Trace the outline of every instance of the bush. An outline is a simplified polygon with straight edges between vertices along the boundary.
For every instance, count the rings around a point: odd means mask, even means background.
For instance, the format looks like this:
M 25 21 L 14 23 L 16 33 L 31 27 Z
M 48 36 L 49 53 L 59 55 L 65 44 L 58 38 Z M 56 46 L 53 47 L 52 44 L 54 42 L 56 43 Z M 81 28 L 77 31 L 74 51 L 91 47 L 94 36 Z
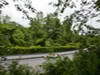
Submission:
M 0 56 L 5 55 L 9 54 L 8 53 L 9 48 L 8 50 L 8 48 L 4 46 L 0 46 Z
M 59 46 L 45 47 L 38 46 L 24 47 L 17 46 L 13 47 L 5 47 L 5 51 L 4 48 L 1 49 L 2 51 L 1 50 L 2 54 L 0 54 L 1 55 L 7 55 L 20 54 L 26 54 L 39 53 L 43 53 L 52 52 L 56 52 L 69 51 L 79 49 L 79 44 L 69 44 L 65 46 L 61 46 L 57 47 Z
M 88 52 L 86 51 L 81 50 L 80 52 L 75 55 L 77 56 L 75 56 L 73 61 L 75 70 L 76 71 L 76 75 L 98 75 L 96 74 L 98 69 L 97 70 L 98 63 L 98 59 L 96 53 L 93 51 Z
M 6 71 L 2 65 L 0 63 L 0 75 L 6 75 Z
M 59 57 L 53 60 L 48 59 L 42 66 L 44 70 L 44 74 L 42 75 L 53 75 L 51 74 L 58 75 L 98 75 L 99 69 L 97 68 L 98 66 L 98 62 L 97 64 L 98 60 L 96 54 L 92 52 L 80 51 L 82 52 L 77 53 L 73 59 L 74 60 L 71 60 L 65 57 Z
M 38 71 L 34 70 L 31 68 L 25 65 L 18 65 L 18 64 L 17 62 L 13 62 L 7 69 L 5 69 L 1 67 L 0 70 L 0 75 L 100 75 L 99 72 L 100 74 L 99 70 L 98 65 L 99 67 L 98 63 L 98 59 L 96 53 L 92 51 L 91 52 L 83 51 L 78 52 L 80 53 L 75 54 L 75 58 L 74 56 L 73 60 L 68 59 L 70 58 L 64 57 L 60 57 L 60 56 L 54 59 L 47 59 L 47 61 L 42 64 L 41 67 L 43 71 L 44 72 L 39 72 L 41 71 L 37 72 Z
M 0 71 L 0 75 L 37 75 L 34 69 L 30 67 L 29 67 L 26 65 L 20 65 L 15 61 L 13 62 L 12 63 L 12 64 L 7 67 L 9 68 L 5 69 L 1 69 Z
M 32 70 L 33 69 L 25 65 L 18 65 L 18 63 L 17 62 L 13 62 L 8 68 L 8 74 L 11 75 L 34 75 L 34 71 Z
M 53 75 L 51 74 L 56 75 L 72 75 L 73 71 L 72 73 L 73 68 L 72 64 L 73 66 L 73 62 L 67 58 L 57 57 L 59 58 L 55 58 L 57 59 L 51 61 L 50 59 L 45 62 L 42 66 L 42 67 L 44 70 L 44 71 L 43 75 Z M 55 62 L 52 62 L 53 61 Z

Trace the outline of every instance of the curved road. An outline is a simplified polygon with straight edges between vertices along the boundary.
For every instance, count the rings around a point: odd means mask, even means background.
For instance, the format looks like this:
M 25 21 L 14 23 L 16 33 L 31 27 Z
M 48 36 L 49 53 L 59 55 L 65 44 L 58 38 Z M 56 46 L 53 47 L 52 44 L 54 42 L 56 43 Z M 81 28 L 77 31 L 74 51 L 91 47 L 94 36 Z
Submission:
M 10 63 L 15 60 L 18 61 L 19 64 L 27 64 L 27 65 L 32 67 L 36 67 L 41 64 L 45 61 L 47 60 L 43 59 L 48 56 L 54 56 L 58 55 L 62 56 L 66 56 L 70 58 L 71 59 L 72 59 L 74 54 L 76 54 L 74 53 L 78 51 L 77 50 L 73 51 L 61 52 L 53 53 L 53 55 L 51 53 L 51 55 L 48 53 L 42 54 L 38 54 L 24 55 L 19 55 L 9 56 L 5 56 L 6 60 L 4 61 L 0 56 L 1 62 L 1 64 L 5 66 L 6 65 L 12 64 Z

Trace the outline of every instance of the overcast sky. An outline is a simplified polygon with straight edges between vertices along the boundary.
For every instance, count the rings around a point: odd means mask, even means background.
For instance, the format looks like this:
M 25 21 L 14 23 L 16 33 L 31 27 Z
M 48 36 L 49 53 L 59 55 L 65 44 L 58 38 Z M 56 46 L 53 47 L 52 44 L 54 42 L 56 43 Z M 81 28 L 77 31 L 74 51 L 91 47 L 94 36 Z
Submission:
M 18 23 L 27 27 L 28 26 L 30 25 L 28 25 L 29 21 L 28 20 L 22 19 L 22 13 L 15 10 L 17 9 L 15 8 L 12 0 L 7 0 L 9 3 L 10 4 L 3 9 L 3 14 L 6 15 L 10 16 L 12 21 L 14 21 Z M 56 10 L 55 9 L 52 5 L 49 5 L 50 2 L 52 2 L 56 3 L 58 1 L 56 0 L 32 0 L 32 4 L 34 8 L 38 11 L 42 11 L 44 15 L 45 16 L 50 13 L 52 13 Z M 69 15 L 74 11 L 69 8 L 65 11 L 67 12 L 65 12 L 60 16 L 59 16 L 62 21 L 63 17 L 61 17 L 67 15 L 65 14 Z
M 13 4 L 12 0 L 7 0 L 9 3 L 9 5 L 3 9 L 3 14 L 5 15 L 9 15 L 11 18 L 11 20 L 15 21 L 23 25 L 28 26 L 28 24 L 26 24 L 30 21 L 23 19 L 22 18 L 22 13 L 17 11 L 16 10 L 16 9 Z M 50 13 L 54 12 L 54 8 L 51 6 L 47 4 L 51 2 L 53 1 L 53 2 L 57 0 L 31 0 L 34 2 L 32 4 L 34 8 L 38 11 L 42 11 L 44 13 L 44 17 L 45 16 Z
M 22 19 L 22 13 L 17 11 L 16 10 L 16 9 L 13 4 L 12 0 L 7 0 L 10 4 L 6 7 L 4 8 L 3 13 L 4 14 L 9 15 L 11 18 L 11 20 L 23 25 L 27 27 L 28 26 L 30 25 L 28 25 L 29 21 L 28 20 Z M 52 5 L 48 5 L 48 3 L 53 2 L 58 0 L 31 0 L 33 1 L 32 4 L 34 8 L 38 11 L 42 11 L 44 14 L 45 17 L 46 15 L 55 11 L 54 7 Z M 100 23 L 96 23 L 95 20 L 95 18 L 90 20 L 89 21 L 88 23 L 93 25 L 97 27 L 100 27 Z M 67 9 L 66 10 L 61 16 L 64 16 L 66 13 L 68 15 L 72 13 L 74 11 L 69 8 Z M 79 2 L 76 2 L 78 6 L 77 10 L 78 8 L 79 10 Z M 77 0 L 78 1 L 80 0 Z M 74 1 L 75 1 L 75 0 L 74 0 Z

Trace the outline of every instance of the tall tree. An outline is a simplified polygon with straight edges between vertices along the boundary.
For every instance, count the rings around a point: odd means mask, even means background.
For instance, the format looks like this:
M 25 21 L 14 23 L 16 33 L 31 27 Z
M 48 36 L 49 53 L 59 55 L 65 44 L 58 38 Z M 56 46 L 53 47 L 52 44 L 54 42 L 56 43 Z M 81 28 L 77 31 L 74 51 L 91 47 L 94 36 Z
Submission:
M 72 12 L 73 20 L 73 25 L 76 25 L 74 26 L 80 29 L 78 30 L 82 30 L 82 28 L 88 26 L 87 21 L 88 23 L 89 19 L 91 19 L 92 17 L 92 19 L 97 17 L 100 16 L 100 13 L 99 15 L 100 12 L 99 11 L 100 7 L 99 9 L 100 1 L 98 0 L 56 0 L 59 2 L 57 3 L 53 3 L 53 5 L 57 7 L 57 9 L 55 13 L 57 14 L 61 13 L 64 14 L 62 13 L 66 10 L 65 9 L 69 8 L 74 10 L 73 14 Z M 99 22 L 100 17 L 97 21 L 96 19 L 96 22 Z

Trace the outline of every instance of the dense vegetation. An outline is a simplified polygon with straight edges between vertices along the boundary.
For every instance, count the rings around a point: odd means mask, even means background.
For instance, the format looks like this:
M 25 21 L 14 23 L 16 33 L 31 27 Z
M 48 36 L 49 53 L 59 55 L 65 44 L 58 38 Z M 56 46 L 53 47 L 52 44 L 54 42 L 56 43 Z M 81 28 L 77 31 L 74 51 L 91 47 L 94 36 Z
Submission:
M 2 51 L 1 50 L 0 55 L 7 54 L 5 53 L 10 54 L 16 54 L 20 53 L 19 54 L 41 52 L 49 52 L 58 51 L 56 50 L 61 51 L 65 51 L 69 50 L 78 49 L 80 46 L 80 42 L 79 38 L 84 38 L 82 37 L 78 37 L 79 35 L 75 33 L 71 30 L 71 18 L 66 19 L 61 25 L 61 22 L 60 21 L 56 16 L 52 15 L 48 15 L 48 16 L 44 18 L 38 17 L 32 20 L 30 24 L 30 27 L 26 28 L 15 23 L 11 22 L 6 22 L 6 20 L 4 20 L 3 24 L 1 21 L 0 26 L 0 47 Z M 42 14 L 38 14 L 38 16 L 42 16 Z
M 69 7 L 74 9 L 77 5 L 72 3 L 74 2 L 73 1 L 65 0 L 65 2 L 61 0 L 58 0 L 58 3 L 54 3 L 54 7 L 55 5 L 58 9 L 58 11 L 54 11 L 56 12 L 52 14 L 49 14 L 45 17 L 44 17 L 42 12 L 37 12 L 36 17 L 37 18 L 34 18 L 30 17 L 28 13 L 24 13 L 30 11 L 34 14 L 36 10 L 32 7 L 32 3 L 31 0 L 26 0 L 26 2 L 22 0 L 13 0 L 14 4 L 18 11 L 20 11 L 26 16 L 29 21 L 30 19 L 30 27 L 24 27 L 16 23 L 12 22 L 9 21 L 10 18 L 7 16 L 2 16 L 2 10 L 0 10 L 1 13 L 0 18 L 0 55 L 20 54 L 26 54 L 40 52 L 49 52 L 64 51 L 73 50 L 83 48 L 87 48 L 91 46 L 98 45 L 98 44 L 100 41 L 99 39 L 100 37 L 99 33 L 100 29 L 97 29 L 89 25 L 86 25 L 86 21 L 87 22 L 89 17 L 93 18 L 98 16 L 100 15 L 92 11 L 92 9 L 99 9 L 99 0 L 95 1 L 89 0 L 91 1 L 81 1 L 80 5 L 81 9 L 79 10 L 75 10 L 74 13 L 69 16 L 67 16 L 62 22 L 57 16 L 57 15 L 59 11 L 62 13 L 63 13 L 66 8 Z M 2 0 L 0 4 L 0 8 L 6 7 L 10 3 L 6 0 Z M 21 7 L 20 1 L 22 1 L 25 8 L 30 9 L 28 10 L 27 10 Z M 84 9 L 83 7 L 85 6 L 89 6 L 88 9 Z M 92 3 L 96 4 L 93 7 L 93 5 L 91 6 Z M 88 14 L 84 14 L 81 12 L 85 12 Z M 95 11 L 98 12 L 99 10 Z M 15 3 L 18 2 L 17 4 Z M 86 12 L 91 12 L 89 13 Z M 72 24 L 75 23 L 77 24 Z M 78 23 L 79 21 L 79 25 Z M 84 28 L 85 26 L 85 30 Z
M 38 18 L 33 19 L 30 24 L 30 27 L 26 28 L 15 23 L 11 22 L 6 22 L 6 20 L 4 20 L 3 24 L 1 21 L 0 26 L 0 55 L 18 54 L 26 54 L 40 52 L 50 52 L 65 51 L 79 49 L 80 47 L 83 48 L 88 48 L 89 46 L 97 44 L 97 42 L 100 42 L 99 38 L 100 38 L 98 31 L 99 30 L 91 30 L 85 33 L 85 36 L 82 32 L 79 36 L 80 31 L 77 31 L 71 30 L 72 24 L 71 17 L 65 20 L 61 23 L 59 19 L 56 16 L 52 15 L 48 15 L 47 17 L 43 18 L 40 17 Z M 38 16 L 40 15 L 42 14 L 38 14 Z
M 92 13 L 90 12 L 93 10 L 84 10 L 84 8 L 83 8 L 79 11 L 80 10 L 77 11 L 69 17 L 67 17 L 63 22 L 59 21 L 61 20 L 54 15 L 58 15 L 58 11 L 53 14 L 50 14 L 45 17 L 43 17 L 42 13 L 38 13 L 36 18 L 33 19 L 28 16 L 28 14 L 25 14 L 24 9 L 21 9 L 18 4 L 17 6 L 18 10 L 22 11 L 27 17 L 30 21 L 30 27 L 24 27 L 18 24 L 13 22 L 9 22 L 7 15 L 2 21 L 0 21 L 0 55 L 20 54 L 26 54 L 35 53 L 40 52 L 38 53 L 45 52 L 50 52 L 65 51 L 78 49 L 80 51 L 79 52 L 75 54 L 73 59 L 72 60 L 66 57 L 60 56 L 56 57 L 58 58 L 52 59 L 48 58 L 46 62 L 39 66 L 42 68 L 42 72 L 36 70 L 27 66 L 28 65 L 20 65 L 16 62 L 14 62 L 6 68 L 0 63 L 0 75 L 100 75 L 100 31 L 99 27 L 98 29 L 97 29 L 91 26 L 85 24 L 88 20 L 89 14 L 92 18 L 99 15 L 100 15 L 100 14 Z M 54 5 L 59 8 L 62 7 L 59 12 L 63 13 L 66 7 L 69 6 L 72 8 L 76 6 L 73 6 L 73 2 L 70 0 L 65 0 L 65 2 L 61 1 L 63 0 L 58 0 L 58 3 Z M 95 9 L 95 7 L 98 12 L 100 8 L 100 0 L 96 0 L 94 4 L 90 9 Z M 94 2 L 94 0 L 90 0 L 88 3 L 88 0 L 82 0 L 82 4 L 81 2 L 82 7 L 86 6 Z M 74 28 L 73 24 L 73 16 L 75 20 L 76 18 L 76 22 L 80 22 L 80 23 L 77 28 L 79 29 L 75 30 Z M 80 12 L 84 12 L 87 11 L 90 13 L 84 15 Z M 9 5 L 4 3 L 0 5 L 0 7 L 3 7 L 5 5 Z M 85 25 L 86 31 L 81 27 Z M 30 5 L 31 10 L 33 9 L 29 3 L 28 8 Z M 84 50 L 84 48 L 86 49 L 88 50 Z M 5 2 L 7 1 L 5 0 L 4 0 Z M 17 0 L 13 0 L 15 1 Z
M 37 71 L 35 69 L 31 68 L 26 65 L 17 65 L 19 64 L 15 62 L 11 64 L 8 68 L 4 68 L 1 64 L 0 67 L 0 75 L 100 75 L 100 71 L 99 73 L 100 67 L 100 48 L 99 43 L 100 45 L 100 39 L 99 30 L 94 30 L 96 29 L 90 30 L 84 34 L 79 35 L 80 32 L 72 30 L 70 26 L 72 25 L 70 21 L 71 21 L 71 18 L 69 18 L 62 23 L 60 21 L 58 18 L 51 15 L 48 15 L 47 17 L 40 19 L 35 19 L 29 24 L 32 25 L 28 28 L 26 28 L 15 23 L 5 21 L 3 24 L 1 21 L 0 28 L 0 50 L 0 55 L 17 54 L 22 54 L 42 52 L 53 52 L 71 50 L 78 49 L 80 50 L 78 54 L 77 52 L 72 60 L 66 57 L 58 57 L 55 59 L 54 60 L 48 59 L 47 60 L 45 63 L 40 66 L 43 70 L 43 72 Z M 85 49 L 83 48 L 87 48 L 87 51 L 81 50 L 79 49 Z
M 70 59 L 66 57 L 60 57 L 60 56 L 54 59 L 52 59 L 48 58 L 47 61 L 40 66 L 42 68 L 41 72 L 40 70 L 37 70 L 27 66 L 28 65 L 18 65 L 18 63 L 16 62 L 14 62 L 6 68 L 2 66 L 0 66 L 0 75 L 100 75 L 100 55 L 98 54 L 98 50 L 96 49 L 92 51 L 86 51 L 80 50 L 80 52 L 75 54 L 74 58 L 73 59 L 73 60 Z

